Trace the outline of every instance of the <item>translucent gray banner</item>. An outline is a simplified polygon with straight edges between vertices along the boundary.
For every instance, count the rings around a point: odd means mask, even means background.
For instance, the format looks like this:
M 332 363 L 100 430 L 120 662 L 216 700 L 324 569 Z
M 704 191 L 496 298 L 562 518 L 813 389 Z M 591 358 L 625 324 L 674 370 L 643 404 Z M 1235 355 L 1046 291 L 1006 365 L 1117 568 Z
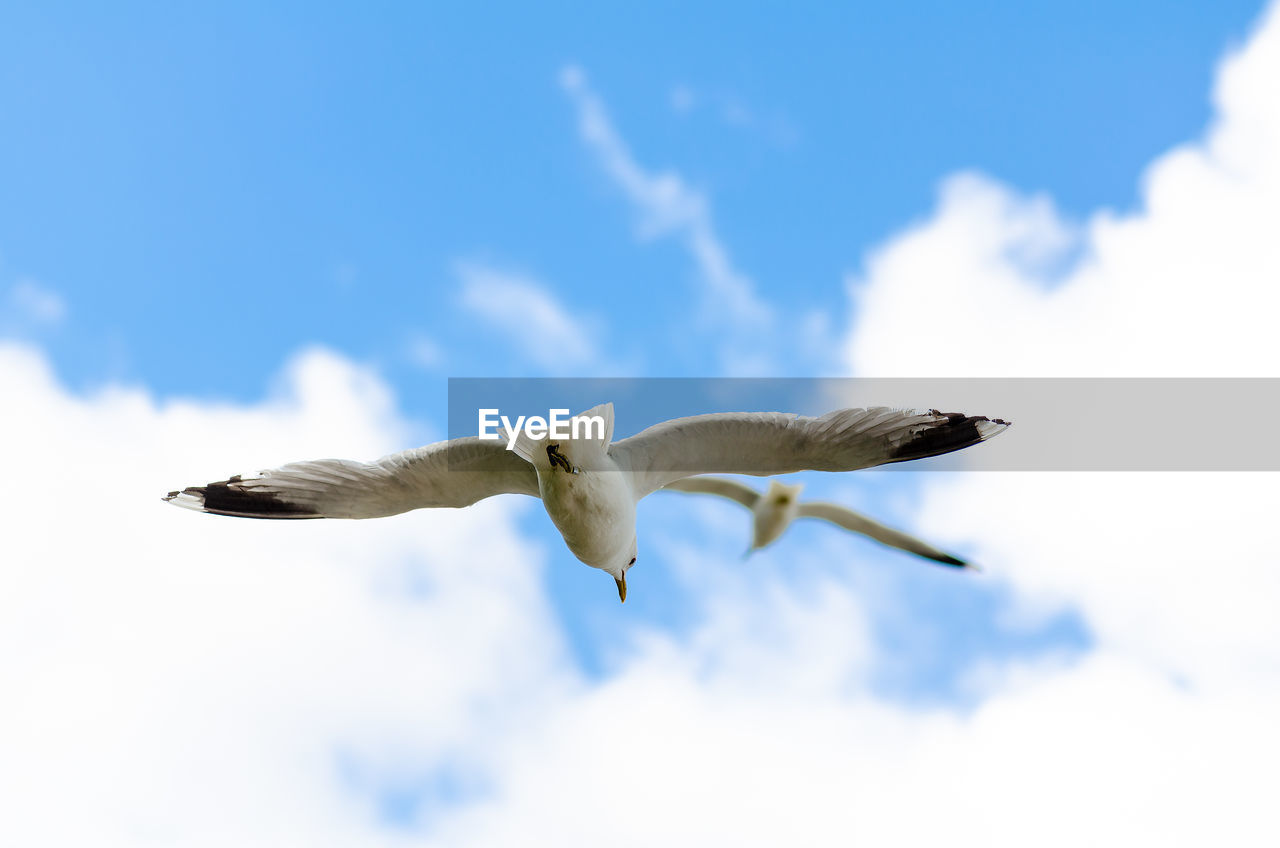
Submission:
M 513 422 L 520 416 L 546 416 L 557 408 L 575 414 L 607 401 L 614 403 L 615 441 L 671 418 L 715 412 L 788 412 L 815 417 L 840 408 L 884 406 L 960 413 L 1008 420 L 1013 426 L 989 441 L 945 456 L 881 466 L 886 470 L 1087 471 L 1280 471 L 1280 379 L 1240 378 L 1101 379 L 1087 378 L 1016 379 L 684 378 L 550 379 L 450 378 L 448 422 L 450 438 L 478 436 L 481 410 L 496 410 Z M 744 472 L 759 470 L 751 456 L 743 456 Z

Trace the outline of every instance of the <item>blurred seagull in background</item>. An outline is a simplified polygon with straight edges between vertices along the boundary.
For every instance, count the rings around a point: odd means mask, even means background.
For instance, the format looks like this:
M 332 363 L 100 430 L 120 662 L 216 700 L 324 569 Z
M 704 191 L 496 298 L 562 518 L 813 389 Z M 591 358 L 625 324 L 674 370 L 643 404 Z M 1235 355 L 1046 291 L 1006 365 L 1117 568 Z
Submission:
M 939 550 L 925 542 L 838 504 L 819 501 L 800 501 L 799 496 L 804 484 L 788 485 L 770 479 L 768 490 L 763 493 L 737 480 L 712 476 L 695 476 L 681 479 L 666 485 L 663 490 L 699 494 L 717 495 L 739 503 L 751 510 L 753 515 L 752 539 L 747 555 L 776 541 L 797 517 L 822 519 L 886 545 L 950 566 L 976 569 L 973 565 Z
M 626 571 L 637 562 L 636 504 L 643 496 L 683 478 L 708 473 L 770 476 L 807 470 L 848 471 L 939 455 L 966 448 L 1004 431 L 1009 422 L 980 416 L 880 407 L 837 410 L 816 418 L 778 412 L 717 413 L 667 420 L 617 442 L 612 441 L 614 418 L 613 404 L 605 403 L 575 417 L 602 418 L 601 432 L 570 439 L 531 435 L 528 428 L 511 436 L 510 442 L 469 437 L 450 440 L 364 462 L 332 459 L 297 462 L 269 470 L 171 492 L 163 499 L 175 505 L 214 514 L 265 519 L 366 518 L 388 516 L 420 508 L 464 507 L 491 496 L 508 493 L 539 497 L 570 551 L 580 560 L 613 576 L 621 600 L 626 601 Z

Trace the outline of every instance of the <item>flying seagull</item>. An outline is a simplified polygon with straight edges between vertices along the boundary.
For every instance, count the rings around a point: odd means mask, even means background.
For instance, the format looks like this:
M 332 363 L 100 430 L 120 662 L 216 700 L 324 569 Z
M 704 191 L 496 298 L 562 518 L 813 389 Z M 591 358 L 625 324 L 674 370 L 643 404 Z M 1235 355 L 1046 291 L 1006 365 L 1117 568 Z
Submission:
M 528 429 L 516 433 L 508 450 L 504 441 L 465 437 L 385 456 L 370 463 L 331 459 L 300 462 L 169 493 L 164 499 L 175 505 L 219 515 L 270 519 L 375 518 L 427 507 L 464 507 L 491 496 L 510 493 L 539 497 L 570 551 L 580 560 L 613 576 L 621 601 L 626 599 L 626 571 L 637 562 L 636 504 L 643 496 L 685 477 L 711 472 L 770 476 L 806 470 L 847 471 L 934 456 L 968 447 L 1002 432 L 1009 423 L 981 416 L 881 407 L 840 409 L 816 418 L 778 412 L 713 413 L 664 421 L 628 438 L 613 442 L 613 405 L 607 402 L 575 417 L 602 417 L 604 433 L 569 439 L 531 436 Z
M 818 501 L 800 501 L 799 496 L 804 484 L 788 485 L 770 479 L 768 490 L 763 493 L 737 480 L 712 476 L 695 476 L 677 480 L 665 486 L 664 490 L 721 496 L 737 502 L 751 510 L 753 515 L 752 541 L 747 554 L 767 546 L 778 539 L 796 518 L 808 517 L 822 519 L 891 547 L 906 551 L 950 566 L 961 567 L 968 565 L 965 561 L 945 553 L 914 537 L 879 523 L 868 517 L 838 504 Z

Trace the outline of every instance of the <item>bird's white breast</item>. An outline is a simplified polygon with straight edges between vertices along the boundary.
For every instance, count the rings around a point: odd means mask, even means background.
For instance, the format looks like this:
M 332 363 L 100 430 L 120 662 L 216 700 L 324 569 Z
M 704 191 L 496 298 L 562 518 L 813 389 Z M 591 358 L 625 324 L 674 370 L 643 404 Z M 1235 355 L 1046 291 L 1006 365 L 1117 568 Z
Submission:
M 604 470 L 580 470 L 576 473 L 569 473 L 557 467 L 539 470 L 539 485 L 545 509 L 570 549 L 581 561 L 600 568 L 616 559 L 620 551 L 631 544 L 635 534 L 635 499 L 626 474 L 620 471 Z
M 794 498 L 788 504 L 780 504 L 767 497 L 761 497 L 753 510 L 754 519 L 753 526 L 753 547 L 761 548 L 771 543 L 781 536 L 798 512 L 798 503 Z

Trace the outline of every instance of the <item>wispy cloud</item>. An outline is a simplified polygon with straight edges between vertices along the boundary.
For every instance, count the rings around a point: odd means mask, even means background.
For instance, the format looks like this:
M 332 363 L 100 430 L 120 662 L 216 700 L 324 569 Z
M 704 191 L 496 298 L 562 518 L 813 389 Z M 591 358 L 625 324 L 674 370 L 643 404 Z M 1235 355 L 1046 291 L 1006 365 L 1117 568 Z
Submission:
M 622 190 L 638 214 L 640 234 L 645 238 L 673 236 L 683 241 L 695 264 L 715 310 L 740 330 L 760 329 L 771 325 L 773 316 L 769 307 L 757 297 L 752 280 L 737 269 L 715 228 L 706 196 L 689 185 L 681 175 L 673 171 L 649 171 L 640 165 L 610 119 L 600 98 L 590 86 L 583 71 L 574 65 L 562 69 L 559 81 L 577 108 L 580 134 L 607 174 Z
M 462 282 L 461 305 L 501 333 L 533 364 L 546 371 L 559 374 L 599 364 L 599 356 L 591 320 L 573 314 L 544 286 L 530 276 L 469 262 L 460 262 L 456 267 L 456 273 Z
M 66 315 L 67 309 L 65 301 L 62 296 L 30 278 L 21 278 L 11 287 L 8 294 L 8 300 L 18 315 L 28 322 L 43 325 L 53 325 L 61 323 Z
M 408 360 L 415 365 L 426 370 L 435 370 L 442 366 L 446 360 L 446 354 L 442 347 L 431 337 L 419 333 L 411 336 L 405 345 L 404 352 Z
M 730 128 L 746 131 L 780 147 L 792 147 L 799 139 L 799 131 L 789 119 L 776 113 L 765 113 L 754 108 L 738 95 L 721 91 L 698 89 L 686 83 L 678 83 L 672 87 L 669 93 L 669 104 L 673 112 L 684 117 L 705 112 Z
M 679 114 L 685 114 L 694 110 L 698 104 L 698 94 L 690 87 L 683 84 L 676 84 L 670 91 L 669 100 L 672 110 Z

